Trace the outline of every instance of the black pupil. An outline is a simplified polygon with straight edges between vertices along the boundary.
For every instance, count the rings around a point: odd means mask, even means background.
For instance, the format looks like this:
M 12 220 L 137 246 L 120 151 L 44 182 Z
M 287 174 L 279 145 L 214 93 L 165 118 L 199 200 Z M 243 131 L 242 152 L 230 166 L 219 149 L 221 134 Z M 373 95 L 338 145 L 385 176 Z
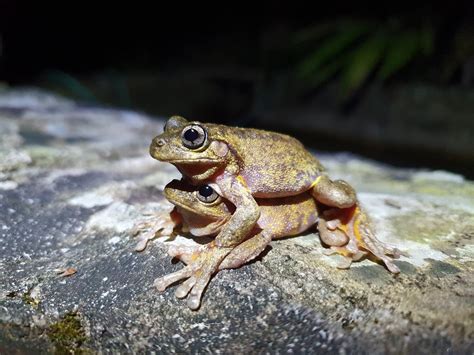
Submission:
M 214 191 L 209 185 L 204 185 L 199 188 L 199 194 L 204 197 L 206 198 L 212 195 Z
M 192 128 L 190 128 L 184 133 L 184 137 L 187 141 L 194 142 L 200 136 L 198 131 L 196 129 Z

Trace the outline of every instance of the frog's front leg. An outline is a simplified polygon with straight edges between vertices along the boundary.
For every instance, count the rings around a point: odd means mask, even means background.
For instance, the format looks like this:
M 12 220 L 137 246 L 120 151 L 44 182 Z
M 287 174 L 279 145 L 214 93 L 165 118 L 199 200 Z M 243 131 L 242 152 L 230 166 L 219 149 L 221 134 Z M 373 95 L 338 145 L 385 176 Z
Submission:
M 150 218 L 137 224 L 132 231 L 132 235 L 136 235 L 137 243 L 134 250 L 140 252 L 146 249 L 148 242 L 159 236 L 167 236 L 172 235 L 173 231 L 181 222 L 181 215 L 177 211 L 175 207 L 171 212 L 159 212 L 155 214 Z
M 227 199 L 235 205 L 236 209 L 232 216 L 220 232 L 216 238 L 216 242 L 218 246 L 223 247 L 235 246 L 239 244 L 249 235 L 256 224 L 260 216 L 260 208 L 251 193 L 245 182 L 241 176 L 236 176 L 224 173 L 224 175 L 217 180 L 217 183 L 212 185 L 217 190 L 218 194 Z
M 337 180 L 333 181 L 324 175 L 320 175 L 313 184 L 311 192 L 314 198 L 319 202 L 330 207 L 345 208 L 351 207 L 357 203 L 356 191 L 346 182 L 343 180 Z
M 251 238 L 247 240 L 233 249 L 229 254 L 223 261 L 219 267 L 219 269 L 230 269 L 237 268 L 245 264 L 254 259 L 261 254 L 271 241 L 272 237 L 266 234 L 262 231 Z
M 176 297 L 183 298 L 190 294 L 187 303 L 189 308 L 194 310 L 199 307 L 202 294 L 210 279 L 217 270 L 237 268 L 252 260 L 263 252 L 266 247 L 271 241 L 271 236 L 266 234 L 262 231 L 247 240 L 234 248 L 228 248 L 216 247 L 215 243 L 211 243 L 207 246 L 203 247 L 199 246 L 173 246 L 168 250 L 168 254 L 173 257 L 177 257 L 187 265 L 184 269 L 161 278 L 155 280 L 155 285 L 160 291 L 164 291 L 168 286 L 182 279 L 188 279 L 179 286 L 175 292 Z

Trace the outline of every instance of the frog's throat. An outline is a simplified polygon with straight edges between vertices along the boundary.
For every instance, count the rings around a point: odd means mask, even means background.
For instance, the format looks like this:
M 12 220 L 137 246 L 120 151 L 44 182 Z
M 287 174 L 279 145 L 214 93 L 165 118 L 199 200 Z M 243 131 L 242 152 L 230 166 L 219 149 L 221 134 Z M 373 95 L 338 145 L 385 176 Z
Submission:
M 199 181 L 206 180 L 210 178 L 215 175 L 221 169 L 220 165 L 194 164 L 195 165 L 187 164 L 175 164 L 173 163 L 182 174 L 188 178 L 193 182 Z
M 195 206 L 190 206 L 184 203 L 177 199 L 169 198 L 168 201 L 187 212 L 194 215 L 211 219 L 215 221 L 228 218 L 228 217 L 225 213 L 207 212 L 206 211 L 201 209 L 202 210 L 196 211 L 196 210 Z
M 188 226 L 191 232 L 191 234 L 198 236 L 205 235 L 214 235 L 218 233 L 219 233 L 223 226 L 227 223 L 228 219 L 227 218 L 223 218 L 215 221 L 213 221 L 209 223 L 204 227 L 190 226 Z M 200 231 L 205 231 L 205 233 L 201 233 Z

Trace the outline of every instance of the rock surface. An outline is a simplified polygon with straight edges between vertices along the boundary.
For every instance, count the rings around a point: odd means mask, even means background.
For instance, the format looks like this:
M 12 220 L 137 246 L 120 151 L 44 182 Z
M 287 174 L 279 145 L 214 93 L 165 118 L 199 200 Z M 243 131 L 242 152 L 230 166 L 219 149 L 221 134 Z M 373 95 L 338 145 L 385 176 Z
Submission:
M 380 238 L 411 254 L 396 262 L 403 272 L 394 277 L 382 266 L 367 260 L 354 264 L 350 270 L 336 270 L 337 257 L 324 256 L 317 234 L 311 231 L 301 236 L 273 242 L 271 248 L 262 258 L 237 270 L 221 271 L 210 283 L 199 311 L 191 312 L 183 301 L 174 298 L 174 288 L 160 295 L 151 285 L 155 278 L 183 267 L 172 263 L 165 251 L 170 243 L 193 243 L 184 237 L 156 239 L 144 253 L 134 253 L 135 240 L 130 236 L 132 226 L 146 214 L 170 208 L 160 192 L 163 186 L 178 175 L 174 168 L 151 159 L 147 151 L 151 138 L 161 130 L 162 122 L 133 112 L 85 107 L 40 91 L 0 92 L 0 354 L 15 351 L 26 353 L 73 351 L 132 352 L 221 352 L 225 353 L 264 352 L 375 353 L 471 353 L 474 345 L 474 184 L 448 172 L 397 169 L 347 154 L 319 155 L 332 176 L 346 179 L 356 187 L 362 202 L 372 217 Z

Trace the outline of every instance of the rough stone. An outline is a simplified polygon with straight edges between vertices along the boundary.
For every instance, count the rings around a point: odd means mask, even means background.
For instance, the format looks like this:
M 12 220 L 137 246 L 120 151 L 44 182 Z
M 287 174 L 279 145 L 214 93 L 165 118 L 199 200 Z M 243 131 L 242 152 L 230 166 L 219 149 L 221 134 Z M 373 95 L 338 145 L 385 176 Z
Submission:
M 409 253 L 396 262 L 403 272 L 397 276 L 390 274 L 382 265 L 366 260 L 354 264 L 350 270 L 339 270 L 334 267 L 337 257 L 325 256 L 317 235 L 313 230 L 298 237 L 275 241 L 261 258 L 239 269 L 222 271 L 210 283 L 199 312 L 190 311 L 182 300 L 176 300 L 172 289 L 160 295 L 152 286 L 154 278 L 182 268 L 179 263 L 172 263 L 166 252 L 167 244 L 195 242 L 183 236 L 156 239 L 144 253 L 135 253 L 132 226 L 146 214 L 170 208 L 162 194 L 163 185 L 178 175 L 174 168 L 151 159 L 147 152 L 150 139 L 161 130 L 162 122 L 134 112 L 87 107 L 44 93 L 19 91 L 0 93 L 0 353 L 16 351 L 30 353 L 72 350 L 90 352 L 134 352 L 309 353 L 409 353 L 418 354 L 471 353 L 474 345 L 474 183 L 448 172 L 399 169 L 347 154 L 318 154 L 332 175 L 350 181 L 357 189 L 361 200 L 371 217 L 381 239 Z M 60 275 L 69 267 L 77 271 L 69 276 Z

